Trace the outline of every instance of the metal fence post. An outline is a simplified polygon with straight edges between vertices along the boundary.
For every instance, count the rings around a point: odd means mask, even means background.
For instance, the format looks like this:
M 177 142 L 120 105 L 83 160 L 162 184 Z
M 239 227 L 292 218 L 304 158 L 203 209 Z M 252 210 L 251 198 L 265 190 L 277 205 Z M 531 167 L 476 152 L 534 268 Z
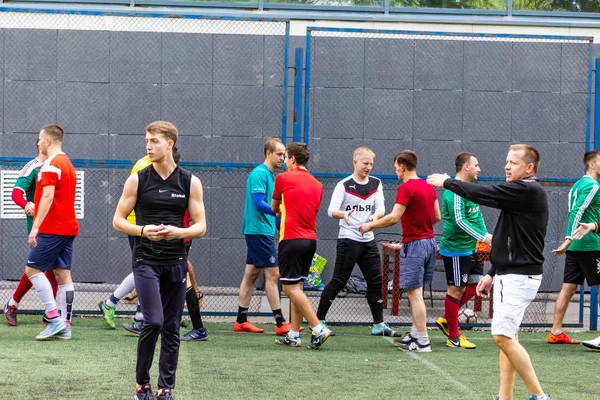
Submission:
M 294 99 L 294 110 L 293 141 L 298 143 L 301 139 L 302 114 L 302 100 L 303 70 L 303 60 L 304 52 L 302 48 L 295 48 L 295 66 Z

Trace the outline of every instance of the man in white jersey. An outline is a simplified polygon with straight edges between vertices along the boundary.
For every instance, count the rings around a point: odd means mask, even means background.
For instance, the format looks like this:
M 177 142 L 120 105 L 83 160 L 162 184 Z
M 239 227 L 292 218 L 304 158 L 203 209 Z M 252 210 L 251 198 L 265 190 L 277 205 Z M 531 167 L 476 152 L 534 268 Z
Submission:
M 373 318 L 372 335 L 396 337 L 402 336 L 388 327 L 383 321 L 381 260 L 373 232 L 368 232 L 363 235 L 358 230 L 361 223 L 378 219 L 385 214 L 384 198 L 381 181 L 377 178 L 369 176 L 374 164 L 375 153 L 367 147 L 360 147 L 354 151 L 353 159 L 354 171 L 352 175 L 338 182 L 334 190 L 328 210 L 328 216 L 339 220 L 339 233 L 337 243 L 337 253 L 335 267 L 332 279 L 322 293 L 317 313 L 318 318 L 324 326 L 326 315 L 333 301 L 349 280 L 355 264 L 359 266 L 367 284 L 367 301 L 371 310 Z

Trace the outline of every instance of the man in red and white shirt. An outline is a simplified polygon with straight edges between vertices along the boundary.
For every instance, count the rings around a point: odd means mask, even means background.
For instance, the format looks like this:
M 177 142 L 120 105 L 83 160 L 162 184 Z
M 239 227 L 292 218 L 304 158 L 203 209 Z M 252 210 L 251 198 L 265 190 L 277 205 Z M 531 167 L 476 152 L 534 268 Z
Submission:
M 33 225 L 28 240 L 31 247 L 25 271 L 44 305 L 49 323 L 36 339 L 43 340 L 55 335 L 62 339 L 71 339 L 71 316 L 74 290 L 70 272 L 74 239 L 78 234 L 78 224 L 75 213 L 76 176 L 74 167 L 66 154 L 62 152 L 63 130 L 57 125 L 46 125 L 41 130 L 39 136 L 40 151 L 48 157 L 38 172 L 35 196 L 35 209 Z M 53 270 L 59 285 L 58 291 L 61 307 L 61 314 L 59 314 L 50 283 L 43 272 Z

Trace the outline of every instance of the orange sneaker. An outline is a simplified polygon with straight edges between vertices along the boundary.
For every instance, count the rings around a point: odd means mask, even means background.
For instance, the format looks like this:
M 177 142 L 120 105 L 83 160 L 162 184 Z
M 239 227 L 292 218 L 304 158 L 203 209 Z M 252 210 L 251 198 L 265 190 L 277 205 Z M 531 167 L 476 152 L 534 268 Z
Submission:
M 570 338 L 567 334 L 563 332 L 559 335 L 554 335 L 551 331 L 548 335 L 548 343 L 553 344 L 578 344 L 582 343 L 578 340 Z
M 254 325 L 253 325 L 251 321 L 247 321 L 245 322 L 240 324 L 240 323 L 235 322 L 233 328 L 234 332 L 240 332 L 259 333 L 263 333 L 264 329 L 259 328 Z
M 291 327 L 291 323 L 286 321 L 282 323 L 281 327 L 277 327 L 275 324 L 275 332 L 277 336 L 283 336 L 287 334 L 290 331 Z M 301 326 L 299 330 L 299 332 L 301 332 L 305 329 Z

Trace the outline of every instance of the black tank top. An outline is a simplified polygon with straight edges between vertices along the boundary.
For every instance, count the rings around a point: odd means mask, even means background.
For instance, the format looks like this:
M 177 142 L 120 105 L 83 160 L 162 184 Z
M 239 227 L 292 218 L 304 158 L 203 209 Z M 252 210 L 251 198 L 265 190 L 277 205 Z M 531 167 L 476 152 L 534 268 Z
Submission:
M 164 180 L 155 170 L 151 165 L 138 172 L 138 182 L 137 201 L 134 208 L 137 225 L 170 225 L 184 228 L 184 216 L 187 209 L 192 176 L 191 172 L 184 170 L 177 166 L 168 178 Z M 136 237 L 133 254 L 133 266 L 142 265 L 166 266 L 184 264 L 188 263 L 183 239 L 152 241 L 146 238 Z

